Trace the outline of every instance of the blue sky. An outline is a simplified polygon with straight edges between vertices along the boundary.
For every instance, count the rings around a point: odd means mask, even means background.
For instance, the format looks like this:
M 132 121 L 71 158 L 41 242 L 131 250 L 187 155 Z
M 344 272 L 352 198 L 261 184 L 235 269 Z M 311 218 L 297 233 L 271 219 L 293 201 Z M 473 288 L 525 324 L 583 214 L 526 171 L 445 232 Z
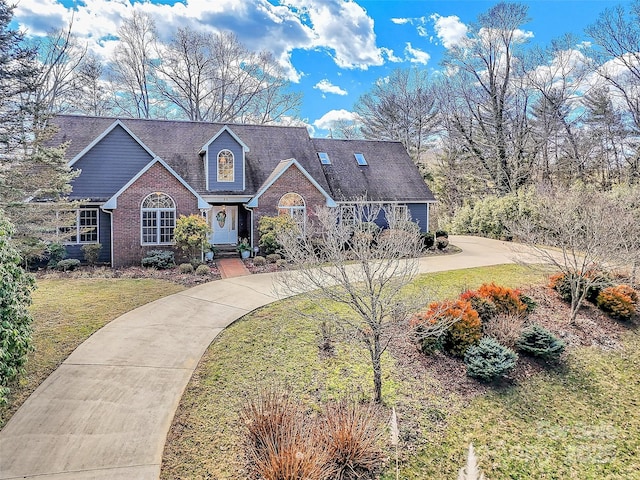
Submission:
M 482 0 L 406 0 L 181 0 L 155 0 L 143 2 L 128 0 L 19 0 L 14 18 L 29 35 L 38 36 L 65 24 L 74 9 L 74 31 L 98 54 L 107 58 L 115 44 L 112 39 L 121 21 L 137 7 L 150 13 L 156 21 L 160 36 L 166 38 L 179 26 L 189 25 L 194 28 L 213 31 L 232 30 L 244 44 L 253 49 L 271 50 L 286 69 L 295 89 L 304 93 L 301 117 L 314 129 L 317 136 L 326 135 L 332 119 L 349 118 L 359 96 L 368 91 L 376 80 L 387 76 L 394 69 L 415 66 L 435 71 L 446 48 L 463 35 L 467 24 L 496 3 Z M 534 43 L 543 46 L 565 33 L 572 33 L 582 40 L 586 40 L 583 31 L 606 8 L 620 4 L 629 5 L 631 1 L 587 0 L 537 0 L 520 2 L 529 6 L 530 22 L 522 27 Z

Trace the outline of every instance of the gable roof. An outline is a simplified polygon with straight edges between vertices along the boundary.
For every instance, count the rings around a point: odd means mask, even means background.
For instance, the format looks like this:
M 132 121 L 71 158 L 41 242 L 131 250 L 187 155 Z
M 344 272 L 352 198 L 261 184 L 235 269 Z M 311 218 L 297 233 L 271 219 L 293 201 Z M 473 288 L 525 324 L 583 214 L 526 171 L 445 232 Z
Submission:
M 331 197 L 318 183 L 297 161 L 295 158 L 281 161 L 264 183 L 254 197 L 248 202 L 247 207 L 257 207 L 259 198 L 268 188 L 290 168 L 294 166 L 304 175 L 325 198 L 326 202 L 326 206 L 331 207 L 337 206 L 336 202 Z
M 243 149 L 246 152 L 250 151 L 250 149 L 226 124 L 202 147 L 202 150 L 206 150 L 212 142 L 213 143 L 223 132 L 227 132 Z
M 119 127 L 126 131 L 142 148 L 153 157 L 157 155 L 139 139 L 120 119 L 116 119 L 113 123 L 90 143 L 81 151 L 76 154 L 68 163 L 69 166 L 73 166 L 76 162 L 102 140 L 112 131 L 117 127 Z
M 231 133 L 245 146 L 245 195 L 256 196 L 284 159 L 294 159 L 328 196 L 339 203 L 364 198 L 370 201 L 403 202 L 434 202 L 434 197 L 400 142 L 352 140 L 311 139 L 305 127 L 297 127 L 270 125 L 227 124 L 170 120 L 124 119 L 70 115 L 60 115 L 51 119 L 59 128 L 50 143 L 55 146 L 68 141 L 67 157 L 74 159 L 87 152 L 87 148 L 115 124 L 123 126 L 140 144 L 160 158 L 182 179 L 201 195 L 238 195 L 237 191 L 208 191 L 205 182 L 204 163 L 200 155 L 203 146 L 212 141 L 224 131 Z M 331 165 L 322 165 L 316 152 L 327 152 L 331 160 Z M 353 153 L 364 153 L 368 166 L 358 166 Z
M 101 207 L 106 210 L 117 209 L 117 198 L 124 192 L 136 181 L 154 165 L 158 162 L 160 164 L 172 175 L 186 188 L 195 196 L 198 201 L 198 209 L 209 209 L 209 204 L 189 185 L 168 165 L 163 160 L 158 157 L 156 157 L 142 169 Z

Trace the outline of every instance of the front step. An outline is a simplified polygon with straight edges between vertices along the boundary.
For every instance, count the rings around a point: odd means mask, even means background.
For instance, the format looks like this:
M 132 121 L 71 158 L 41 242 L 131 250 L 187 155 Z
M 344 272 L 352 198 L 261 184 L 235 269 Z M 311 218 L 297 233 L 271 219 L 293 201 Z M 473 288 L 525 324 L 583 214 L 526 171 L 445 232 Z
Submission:
M 216 247 L 216 251 L 214 259 L 227 258 L 239 258 L 240 256 L 239 252 L 236 251 L 236 245 L 220 245 Z

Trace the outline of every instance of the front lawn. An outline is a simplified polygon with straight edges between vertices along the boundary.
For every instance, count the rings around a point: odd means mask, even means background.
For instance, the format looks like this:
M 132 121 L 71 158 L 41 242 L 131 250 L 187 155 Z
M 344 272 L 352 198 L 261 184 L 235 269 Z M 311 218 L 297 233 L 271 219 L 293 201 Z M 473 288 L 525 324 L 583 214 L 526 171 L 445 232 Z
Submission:
M 34 351 L 30 354 L 26 368 L 26 374 L 20 377 L 18 384 L 12 386 L 8 407 L 0 407 L 0 429 L 11 416 L 43 380 L 65 360 L 71 352 L 94 332 L 110 321 L 133 309 L 167 295 L 184 290 L 183 286 L 168 281 L 151 279 L 67 279 L 38 279 L 37 288 L 33 295 L 33 304 L 31 308 L 34 318 L 33 328 L 34 332 L 33 339 Z

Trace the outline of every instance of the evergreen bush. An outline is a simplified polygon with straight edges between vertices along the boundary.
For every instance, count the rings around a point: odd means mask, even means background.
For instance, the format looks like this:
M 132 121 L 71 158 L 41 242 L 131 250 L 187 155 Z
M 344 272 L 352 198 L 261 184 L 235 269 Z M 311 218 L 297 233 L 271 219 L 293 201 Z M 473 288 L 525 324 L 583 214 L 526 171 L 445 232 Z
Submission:
M 268 255 L 280 252 L 282 247 L 277 238 L 283 231 L 298 228 L 294 220 L 288 215 L 273 216 L 275 217 L 267 216 L 261 217 L 258 223 L 258 230 L 260 237 L 259 246 L 264 253 Z
M 84 258 L 88 265 L 94 266 L 98 262 L 100 254 L 103 246 L 99 243 L 94 243 L 92 244 L 86 244 L 81 247 L 81 250 L 83 253 Z
M 202 264 L 196 268 L 195 273 L 200 276 L 208 276 L 211 272 L 211 270 L 208 265 Z
M 61 271 L 70 271 L 74 270 L 79 267 L 81 263 L 80 260 L 76 259 L 64 259 L 57 262 L 55 269 Z
M 153 268 L 160 270 L 173 268 L 175 265 L 174 252 L 170 250 L 149 250 L 141 261 L 142 267 Z
M 64 245 L 59 243 L 51 243 L 47 248 L 46 253 L 49 259 L 48 264 L 48 268 L 55 268 L 58 262 L 66 258 L 67 254 L 66 249 Z
M 277 253 L 267 254 L 266 259 L 267 263 L 275 263 L 280 260 L 282 259 L 281 255 Z
M 620 285 L 613 287 L 608 287 L 602 290 L 598 296 L 596 302 L 599 308 L 606 312 L 611 316 L 623 320 L 630 320 L 636 313 L 636 305 L 638 301 L 638 294 L 633 288 L 627 285 Z
M 492 338 L 484 337 L 479 343 L 468 348 L 464 357 L 464 362 L 467 367 L 467 375 L 484 382 L 490 382 L 504 377 L 513 370 L 517 361 L 517 354 L 512 350 L 502 345 Z
M 264 266 L 267 262 L 265 257 L 261 256 L 256 256 L 253 258 L 253 262 L 254 266 Z
M 436 237 L 436 248 L 439 250 L 443 250 L 448 247 L 449 243 L 449 241 L 447 237 L 446 237 L 440 236 L 442 237 Z
M 194 273 L 194 268 L 192 264 L 190 263 L 181 263 L 178 268 L 180 273 L 183 274 L 189 274 Z
M 534 324 L 525 329 L 516 343 L 516 348 L 520 351 L 526 354 L 544 359 L 548 361 L 556 361 L 561 355 L 565 348 L 565 343 L 554 335 L 548 330 L 541 326 Z

